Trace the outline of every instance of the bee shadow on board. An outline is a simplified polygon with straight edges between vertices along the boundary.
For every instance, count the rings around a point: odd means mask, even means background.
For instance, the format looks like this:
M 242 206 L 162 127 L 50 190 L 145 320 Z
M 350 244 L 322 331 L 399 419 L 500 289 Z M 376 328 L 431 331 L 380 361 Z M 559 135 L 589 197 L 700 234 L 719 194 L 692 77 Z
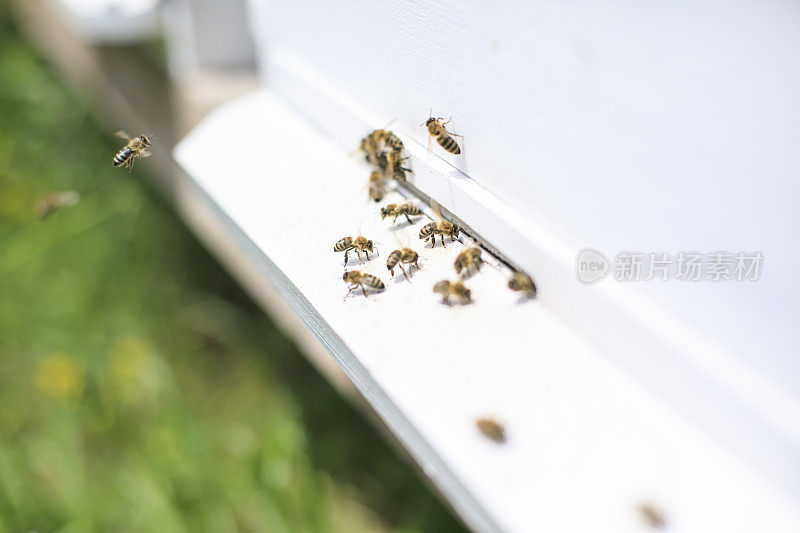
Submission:
M 515 305 L 524 305 L 533 302 L 536 298 L 535 296 L 527 295 L 520 295 L 515 302 Z
M 343 303 L 353 299 L 360 299 L 368 301 L 374 300 L 376 296 L 378 296 L 383 293 L 386 289 L 375 289 L 368 286 L 364 286 L 365 294 L 360 286 L 350 291 L 349 288 L 349 284 L 344 287 L 350 292 L 346 292 L 342 298 Z
M 416 272 L 424 268 L 421 266 L 416 268 L 413 264 L 405 267 L 408 278 L 407 280 L 402 271 L 397 271 L 392 278 L 394 284 L 407 283 L 411 283 Z M 399 267 L 395 267 L 396 269 Z
M 343 268 L 358 267 L 366 265 L 374 260 L 380 256 L 377 250 L 369 254 L 369 259 L 363 254 L 363 264 L 357 254 L 353 254 L 351 253 L 348 257 L 347 263 L 343 263 Z
M 401 219 L 403 220 L 398 219 L 398 221 L 389 227 L 388 226 L 388 231 L 396 233 L 407 228 L 412 227 L 417 223 L 415 222 L 410 222 L 405 219 Z

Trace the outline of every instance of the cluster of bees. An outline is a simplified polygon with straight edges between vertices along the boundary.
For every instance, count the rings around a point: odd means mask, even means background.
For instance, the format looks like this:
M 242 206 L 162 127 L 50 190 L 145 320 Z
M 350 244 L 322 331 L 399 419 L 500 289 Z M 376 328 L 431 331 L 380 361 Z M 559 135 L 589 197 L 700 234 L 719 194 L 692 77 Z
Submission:
M 367 186 L 369 200 L 379 202 L 384 198 L 390 181 L 406 183 L 408 173 L 413 171 L 405 166 L 408 158 L 403 156 L 404 144 L 392 131 L 384 128 L 372 132 L 360 141 L 359 150 L 371 168 Z M 441 295 L 443 304 L 451 305 L 451 298 L 463 305 L 471 302 L 471 292 L 463 281 L 480 271 L 484 263 L 481 248 L 473 245 L 466 248 L 457 255 L 453 265 L 457 280 L 441 280 L 433 285 L 433 292 Z M 418 238 L 435 247 L 437 234 L 444 248 L 446 236 L 452 242 L 458 239 L 461 229 L 458 225 L 444 218 L 436 201 L 431 199 L 431 210 L 436 220 L 426 224 L 420 229 Z M 113 166 L 125 166 L 131 171 L 136 160 L 150 156 L 150 148 L 154 139 L 145 135 L 132 137 L 121 131 L 116 134 L 129 142 L 114 155 Z M 410 281 L 411 268 L 419 269 L 419 254 L 407 243 L 400 243 L 400 247 L 391 252 L 387 258 L 387 269 L 393 277 L 396 268 L 401 271 L 406 280 Z M 347 266 L 350 252 L 355 253 L 362 264 L 375 252 L 375 243 L 362 235 L 354 237 L 345 237 L 336 242 L 333 248 L 334 252 L 344 253 L 344 265 Z M 429 135 L 429 151 L 431 139 L 435 139 L 442 148 L 451 154 L 460 155 L 461 148 L 455 139 L 458 135 L 448 131 L 445 126 L 450 120 L 443 122 L 441 118 L 430 117 L 424 123 Z M 368 296 L 367 290 L 384 291 L 386 286 L 378 277 L 358 270 L 344 271 L 342 279 L 349 285 L 348 295 L 360 288 L 364 296 Z M 410 200 L 386 205 L 380 209 L 381 220 L 391 218 L 393 226 L 400 216 L 413 225 L 412 217 L 422 216 L 418 206 Z M 487 417 L 476 420 L 477 429 L 487 438 L 498 443 L 506 442 L 505 427 L 493 418 Z M 530 277 L 518 270 L 507 283 L 511 290 L 522 292 L 531 297 L 535 296 L 536 288 Z M 42 207 L 43 211 L 71 202 L 71 197 L 63 196 L 51 198 L 49 204 L 55 207 Z
M 372 169 L 367 183 L 368 199 L 379 203 L 386 194 L 387 184 L 393 180 L 402 183 L 407 179 L 406 174 L 414 171 L 404 166 L 409 159 L 403 155 L 404 147 L 402 141 L 391 131 L 385 128 L 373 131 L 361 140 L 358 150 Z M 451 305 L 454 301 L 462 305 L 472 302 L 471 292 L 463 281 L 479 271 L 483 264 L 481 247 L 470 246 L 458 254 L 453 264 L 458 279 L 438 281 L 433 287 L 433 292 L 441 295 L 443 304 Z M 437 234 L 444 248 L 446 237 L 453 241 L 458 239 L 461 228 L 453 222 L 445 220 L 437 203 L 431 199 L 431 211 L 436 219 L 420 228 L 419 238 L 435 247 Z M 457 155 L 461 153 L 461 149 L 455 138 L 459 136 L 448 131 L 445 126 L 450 120 L 443 122 L 441 118 L 430 117 L 423 123 L 429 134 L 429 151 L 431 139 L 436 139 L 439 145 L 449 153 Z M 419 254 L 406 243 L 388 255 L 386 266 L 393 277 L 395 268 L 399 268 L 408 281 L 411 268 L 418 268 Z M 354 237 L 343 237 L 334 246 L 334 252 L 345 253 L 344 265 L 348 264 L 349 252 L 355 252 L 363 265 L 364 261 L 362 254 L 369 258 L 369 254 L 375 251 L 374 242 L 361 235 Z M 360 288 L 364 296 L 368 296 L 367 290 L 385 291 L 385 283 L 376 276 L 355 270 L 343 273 L 343 280 L 350 285 L 348 294 Z M 422 214 L 418 206 L 410 200 L 386 205 L 380 209 L 381 219 L 391 218 L 393 225 L 401 215 L 412 225 L 412 218 Z M 536 288 L 530 277 L 521 272 L 515 272 L 508 283 L 510 289 L 524 293 L 531 297 L 535 295 Z
M 386 194 L 387 184 L 392 180 L 405 183 L 407 172 L 414 172 L 404 166 L 409 157 L 403 157 L 404 144 L 393 132 L 384 128 L 374 131 L 361 140 L 359 150 L 372 168 L 367 185 L 369 199 L 379 203 Z M 449 305 L 451 296 L 461 304 L 471 303 L 471 292 L 462 281 L 480 271 L 483 264 L 481 248 L 473 245 L 459 253 L 453 264 L 458 280 L 442 280 L 433 285 L 433 292 L 442 295 L 442 302 Z M 143 135 L 131 137 L 122 131 L 115 134 L 129 142 L 114 155 L 113 166 L 126 166 L 131 172 L 136 159 L 149 157 L 154 138 Z M 445 220 L 437 203 L 432 198 L 430 207 L 436 219 L 420 228 L 419 238 L 435 247 L 436 235 L 440 235 L 440 243 L 445 247 L 445 236 L 454 242 L 462 229 L 455 223 Z M 429 134 L 428 151 L 433 138 L 447 152 L 456 155 L 461 154 L 461 148 L 453 137 L 458 136 L 444 128 L 450 121 L 441 122 L 441 118 L 430 117 L 424 122 Z M 393 277 L 395 268 L 399 268 L 408 282 L 411 267 L 418 269 L 419 254 L 408 245 L 402 245 L 388 255 L 386 266 Z M 369 253 L 375 251 L 374 242 L 360 235 L 340 239 L 334 246 L 334 252 L 344 252 L 344 264 L 347 265 L 350 251 L 355 252 L 363 265 L 363 253 L 369 261 Z M 50 193 L 42 199 L 37 208 L 38 217 L 45 218 L 58 208 L 77 204 L 81 196 L 75 191 Z M 358 288 L 367 296 L 366 287 L 379 291 L 385 290 L 385 285 L 378 277 L 355 270 L 343 273 L 343 280 L 349 284 L 348 295 Z M 410 200 L 386 205 L 380 209 L 381 219 L 391 218 L 393 225 L 401 215 L 412 225 L 412 218 L 423 215 L 418 206 Z M 484 437 L 500 445 L 506 441 L 505 425 L 491 416 L 476 419 L 476 427 Z M 522 272 L 515 270 L 508 282 L 509 289 L 534 297 L 537 289 L 531 278 Z M 639 513 L 647 524 L 656 529 L 664 528 L 666 522 L 661 512 L 647 501 L 638 506 Z

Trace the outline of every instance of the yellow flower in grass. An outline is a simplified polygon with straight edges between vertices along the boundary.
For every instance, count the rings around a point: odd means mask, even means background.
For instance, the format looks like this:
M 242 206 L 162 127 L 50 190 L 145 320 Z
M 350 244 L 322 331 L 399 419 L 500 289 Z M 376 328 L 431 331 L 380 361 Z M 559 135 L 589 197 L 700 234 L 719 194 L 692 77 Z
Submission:
M 154 396 L 160 386 L 159 363 L 150 345 L 143 338 L 128 336 L 119 339 L 112 345 L 109 351 L 109 365 L 106 378 L 111 389 L 119 401 L 125 403 Z
M 34 381 L 37 389 L 45 395 L 56 398 L 73 399 L 80 397 L 84 384 L 84 376 L 81 368 L 74 358 L 65 353 L 55 352 L 40 362 L 35 372 Z

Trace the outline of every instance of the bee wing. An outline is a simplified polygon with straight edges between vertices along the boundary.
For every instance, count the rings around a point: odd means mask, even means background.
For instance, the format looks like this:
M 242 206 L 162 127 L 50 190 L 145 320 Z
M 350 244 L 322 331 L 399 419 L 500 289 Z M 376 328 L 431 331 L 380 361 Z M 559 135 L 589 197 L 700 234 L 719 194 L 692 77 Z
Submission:
M 411 239 L 408 231 L 403 231 L 402 233 L 402 237 L 401 244 L 404 248 L 411 248 Z
M 436 218 L 438 222 L 440 222 L 444 220 L 442 216 L 440 208 L 438 203 L 432 198 L 431 199 L 431 208 L 435 217 Z
M 124 130 L 120 130 L 114 133 L 114 135 L 121 138 L 126 140 L 130 142 L 131 138 Z
M 147 158 L 151 156 L 152 154 L 150 151 L 146 150 L 145 151 L 141 151 L 139 154 L 141 158 Z
M 392 232 L 392 234 L 399 247 L 401 248 L 405 247 L 404 241 L 400 239 L 397 233 L 398 232 Z

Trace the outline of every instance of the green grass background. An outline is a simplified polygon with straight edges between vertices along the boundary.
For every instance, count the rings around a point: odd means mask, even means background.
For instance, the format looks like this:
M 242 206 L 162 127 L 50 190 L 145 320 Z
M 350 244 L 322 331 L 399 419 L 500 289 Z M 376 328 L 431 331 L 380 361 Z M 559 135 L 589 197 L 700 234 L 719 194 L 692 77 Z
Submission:
M 0 490 L 0 531 L 456 531 L 461 527 L 408 465 L 314 372 L 290 341 L 259 311 L 147 185 L 141 167 L 132 175 L 109 164 L 120 143 L 99 128 L 85 102 L 70 92 L 19 36 L 9 14 L 0 6 Z M 36 219 L 35 205 L 48 191 L 77 190 L 83 195 L 80 205 L 59 210 L 45 220 Z

